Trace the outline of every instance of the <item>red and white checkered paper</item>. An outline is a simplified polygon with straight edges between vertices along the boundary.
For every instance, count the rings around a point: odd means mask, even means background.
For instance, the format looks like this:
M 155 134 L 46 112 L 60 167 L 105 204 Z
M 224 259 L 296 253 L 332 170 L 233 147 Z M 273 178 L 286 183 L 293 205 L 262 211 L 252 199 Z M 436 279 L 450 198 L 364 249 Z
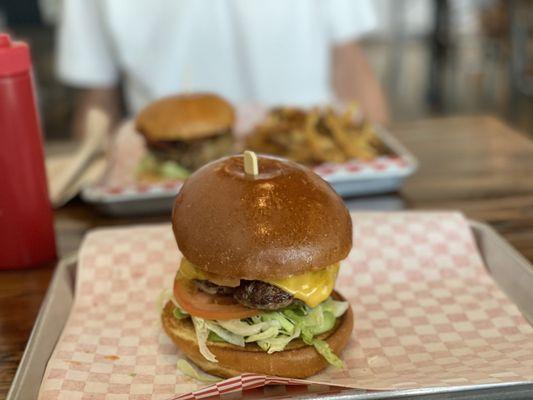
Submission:
M 280 396 L 284 397 L 321 390 L 325 393 L 342 390 L 337 386 L 370 390 L 429 387 L 524 381 L 533 380 L 533 329 L 490 277 L 482 263 L 466 220 L 459 213 L 354 213 L 355 248 L 342 265 L 336 288 L 351 302 L 355 316 L 355 328 L 347 348 L 342 355 L 347 367 L 341 371 L 332 367 L 306 381 L 284 379 L 247 374 L 208 387 L 180 373 L 175 364 L 181 355 L 161 329 L 154 302 L 161 289 L 171 286 L 180 257 L 169 225 L 128 227 L 93 231 L 86 238 L 80 251 L 75 300 L 70 317 L 47 367 L 40 391 L 40 399 L 194 399 L 229 393 L 252 398 Z M 267 384 L 289 384 L 271 388 Z

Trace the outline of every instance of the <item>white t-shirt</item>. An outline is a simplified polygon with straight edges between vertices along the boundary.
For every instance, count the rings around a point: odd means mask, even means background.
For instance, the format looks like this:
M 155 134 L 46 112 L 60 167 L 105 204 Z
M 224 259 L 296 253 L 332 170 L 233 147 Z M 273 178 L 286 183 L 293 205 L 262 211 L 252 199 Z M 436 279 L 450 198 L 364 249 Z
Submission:
M 66 83 L 81 87 L 107 87 L 116 85 L 122 77 L 129 111 L 136 112 L 148 102 L 159 97 L 183 91 L 215 91 L 233 102 L 259 102 L 266 105 L 285 104 L 310 105 L 332 100 L 330 68 L 332 46 L 355 39 L 376 27 L 376 20 L 370 0 L 65 0 L 59 31 L 57 68 L 60 78 Z

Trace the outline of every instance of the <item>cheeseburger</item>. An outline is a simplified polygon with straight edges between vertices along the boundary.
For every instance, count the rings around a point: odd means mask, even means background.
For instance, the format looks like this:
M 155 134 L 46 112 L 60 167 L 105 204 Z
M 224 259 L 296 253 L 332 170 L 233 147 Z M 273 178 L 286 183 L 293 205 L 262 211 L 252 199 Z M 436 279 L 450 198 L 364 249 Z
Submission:
M 140 180 L 155 181 L 163 179 L 184 179 L 193 171 L 205 164 L 220 157 L 231 154 L 233 149 L 232 127 L 235 120 L 235 113 L 233 107 L 226 101 L 220 97 L 212 94 L 188 94 L 168 97 L 155 101 L 143 109 L 138 115 L 135 122 L 137 131 L 144 136 L 148 149 L 148 153 L 141 162 L 138 169 L 138 176 Z
M 174 237 L 183 256 L 173 284 L 173 294 L 163 307 L 162 320 L 166 333 L 188 358 L 206 372 L 224 377 L 234 376 L 246 372 L 305 379 L 331 364 L 339 368 L 344 364 L 338 356 L 349 339 L 353 325 L 352 311 L 349 304 L 334 288 L 340 264 L 352 248 L 352 225 L 349 213 L 341 199 L 324 180 L 308 169 L 290 161 L 266 156 L 258 157 L 258 172 L 252 176 L 245 172 L 243 155 L 236 155 L 211 162 L 195 172 L 186 180 L 175 200 L 172 218 Z

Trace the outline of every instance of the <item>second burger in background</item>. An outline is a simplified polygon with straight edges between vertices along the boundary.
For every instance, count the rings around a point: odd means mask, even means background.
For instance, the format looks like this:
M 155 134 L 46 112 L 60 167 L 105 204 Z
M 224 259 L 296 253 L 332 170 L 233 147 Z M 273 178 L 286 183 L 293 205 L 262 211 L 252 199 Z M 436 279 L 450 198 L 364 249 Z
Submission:
M 217 95 L 197 93 L 171 96 L 152 102 L 139 113 L 135 122 L 136 129 L 143 135 L 146 141 L 148 153 L 141 162 L 138 168 L 138 179 L 142 181 L 156 181 L 172 179 L 185 179 L 189 174 L 203 165 L 213 160 L 232 153 L 233 149 L 232 127 L 235 121 L 235 112 L 231 104 Z

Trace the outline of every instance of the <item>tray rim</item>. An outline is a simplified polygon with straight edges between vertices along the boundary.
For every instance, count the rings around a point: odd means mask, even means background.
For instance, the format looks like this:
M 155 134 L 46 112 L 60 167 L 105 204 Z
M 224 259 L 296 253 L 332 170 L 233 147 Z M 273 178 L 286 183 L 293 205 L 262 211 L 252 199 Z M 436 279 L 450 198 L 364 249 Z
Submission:
M 15 399 L 20 387 L 23 387 L 25 380 L 31 369 L 32 360 L 36 355 L 37 348 L 35 344 L 43 334 L 42 331 L 47 312 L 52 306 L 52 299 L 60 282 L 61 276 L 66 268 L 71 265 L 77 263 L 78 253 L 74 252 L 58 260 L 49 286 L 47 290 L 32 329 L 9 390 L 7 394 L 6 400 Z M 54 349 L 59 339 L 60 334 L 54 341 Z M 67 323 L 68 315 L 63 325 Z M 52 348 L 50 354 L 54 351 Z M 42 373 L 44 376 L 44 368 Z
M 340 400 L 359 400 L 409 398 L 415 397 L 426 398 L 433 395 L 438 396 L 455 393 L 459 394 L 464 392 L 469 393 L 468 399 L 483 399 L 488 393 L 475 394 L 475 391 L 489 390 L 493 389 L 502 395 L 506 393 L 505 389 L 524 388 L 527 395 L 533 397 L 533 380 L 531 381 L 515 381 L 511 382 L 439 387 L 432 387 L 413 389 L 406 389 L 379 391 L 364 391 L 364 389 L 347 389 L 339 393 L 332 395 L 309 394 L 295 397 L 295 398 Z M 52 279 L 42 303 L 16 372 L 5 400 L 12 400 L 19 399 L 18 394 L 25 383 L 24 381 L 31 370 L 31 362 L 39 349 L 34 345 L 43 333 L 42 331 L 47 310 L 51 307 L 51 300 L 63 274 L 68 267 L 77 262 L 78 252 L 61 258 L 57 263 Z M 498 241 L 500 245 L 504 247 L 510 257 L 514 258 L 516 262 L 524 267 L 533 277 L 533 265 L 495 230 L 487 224 L 476 220 L 467 219 L 471 232 L 478 231 L 490 236 Z M 55 340 L 54 347 L 49 351 L 52 353 L 61 335 L 61 333 Z M 42 371 L 43 377 L 48 359 Z M 484 253 L 478 248 L 482 258 Z M 68 322 L 66 317 L 64 323 Z

